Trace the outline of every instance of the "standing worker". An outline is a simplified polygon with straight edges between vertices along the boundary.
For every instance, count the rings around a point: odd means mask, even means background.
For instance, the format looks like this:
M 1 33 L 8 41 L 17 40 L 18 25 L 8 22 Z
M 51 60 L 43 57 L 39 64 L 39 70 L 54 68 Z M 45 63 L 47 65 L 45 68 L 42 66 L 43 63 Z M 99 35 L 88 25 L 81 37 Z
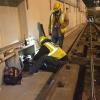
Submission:
M 61 67 L 64 63 L 65 65 L 67 61 L 67 56 L 64 50 L 63 51 L 60 47 L 53 45 L 55 44 L 51 42 L 51 40 L 44 36 L 41 36 L 40 39 L 40 43 L 41 45 L 39 50 L 38 53 L 34 56 L 33 61 L 34 59 L 33 74 L 34 72 L 34 71 L 38 71 L 40 69 L 44 69 L 45 70 L 54 72 L 58 70 L 60 66 Z
M 62 6 L 60 2 L 56 2 L 54 5 L 52 14 L 50 15 L 49 28 L 49 35 L 51 35 L 52 39 L 52 43 L 53 41 L 56 45 L 58 41 L 60 47 L 62 48 L 63 44 L 64 37 L 64 33 L 68 30 L 67 29 L 68 20 L 66 20 L 66 16 L 65 15 L 62 11 L 62 9 L 61 11 Z

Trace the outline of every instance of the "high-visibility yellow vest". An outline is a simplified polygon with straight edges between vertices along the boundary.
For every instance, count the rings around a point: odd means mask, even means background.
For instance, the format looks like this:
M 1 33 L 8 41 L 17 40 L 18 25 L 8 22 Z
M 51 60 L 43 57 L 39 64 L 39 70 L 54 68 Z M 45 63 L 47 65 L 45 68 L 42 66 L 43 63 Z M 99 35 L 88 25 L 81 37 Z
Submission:
M 58 21 L 61 26 L 60 25 L 60 30 L 63 35 L 67 30 L 67 26 L 65 20 L 65 14 L 63 13 L 61 13 L 60 17 L 59 15 L 59 20 Z M 50 20 L 50 27 L 49 25 L 50 29 L 49 28 L 50 32 L 51 34 L 53 30 L 53 26 L 55 21 L 55 17 L 52 13 L 51 15 Z
M 46 46 L 50 51 L 51 52 L 47 55 L 49 56 L 56 57 L 54 58 L 61 59 L 65 56 L 66 56 L 66 53 L 59 47 L 57 47 L 50 42 L 47 42 L 42 45 Z

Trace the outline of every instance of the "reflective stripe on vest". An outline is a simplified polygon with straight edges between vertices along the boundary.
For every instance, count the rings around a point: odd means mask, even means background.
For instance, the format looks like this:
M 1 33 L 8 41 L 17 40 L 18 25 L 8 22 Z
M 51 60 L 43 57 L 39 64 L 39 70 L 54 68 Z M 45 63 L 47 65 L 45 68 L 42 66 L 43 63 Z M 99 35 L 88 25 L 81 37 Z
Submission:
M 66 53 L 59 47 L 54 46 L 52 43 L 48 42 L 47 42 L 43 44 L 45 45 L 43 46 L 45 46 L 50 50 L 50 54 L 49 52 L 48 56 L 56 57 L 54 58 L 60 59 L 64 57 L 65 55 L 66 57 Z

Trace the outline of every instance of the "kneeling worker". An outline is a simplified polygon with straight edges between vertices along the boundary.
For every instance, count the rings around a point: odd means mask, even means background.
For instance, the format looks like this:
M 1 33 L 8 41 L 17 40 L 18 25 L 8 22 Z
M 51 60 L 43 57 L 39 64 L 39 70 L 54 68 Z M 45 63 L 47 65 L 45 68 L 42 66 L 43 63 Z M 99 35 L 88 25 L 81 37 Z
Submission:
M 50 71 L 54 72 L 58 70 L 61 66 L 67 62 L 67 56 L 64 50 L 63 51 L 60 47 L 53 45 L 55 44 L 51 42 L 51 40 L 44 36 L 41 36 L 39 41 L 40 41 L 41 46 L 38 52 L 34 57 L 33 60 L 35 61 L 34 66 L 37 71 L 40 69 L 48 71 Z

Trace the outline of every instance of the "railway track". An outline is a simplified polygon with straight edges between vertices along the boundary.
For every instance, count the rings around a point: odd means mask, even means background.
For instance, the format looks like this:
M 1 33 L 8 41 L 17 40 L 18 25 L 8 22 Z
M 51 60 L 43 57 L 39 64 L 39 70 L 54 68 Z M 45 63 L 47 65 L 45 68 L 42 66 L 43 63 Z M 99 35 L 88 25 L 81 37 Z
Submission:
M 85 30 L 75 48 L 71 54 L 71 63 L 75 63 L 79 64 L 84 72 L 82 72 L 81 76 L 82 80 L 80 79 L 78 83 L 80 85 L 78 86 L 77 87 L 77 92 L 76 96 L 75 100 L 88 100 L 86 99 L 93 100 L 99 100 L 100 98 L 100 92 L 94 91 L 96 90 L 100 90 L 100 86 L 97 85 L 97 84 L 99 80 L 100 79 L 95 79 L 100 76 L 98 72 L 100 72 L 100 70 L 96 70 L 98 69 L 97 68 L 99 69 L 100 63 L 100 54 L 99 56 L 100 50 L 100 44 L 99 42 L 100 38 L 100 34 L 99 36 L 100 31 L 97 29 L 95 24 L 91 23 L 89 23 L 86 30 Z M 82 93 L 82 96 L 80 96 L 80 93 Z M 84 82 L 83 80 L 84 78 Z M 80 86 L 82 87 L 79 87 Z M 96 88 L 97 87 L 99 88 Z
M 36 100 L 88 100 L 86 99 L 95 100 L 100 100 L 95 98 L 100 94 L 96 93 L 95 92 L 95 87 L 100 87 L 97 85 L 98 81 L 95 82 L 96 78 L 96 75 L 98 76 L 96 68 L 98 66 L 100 66 L 100 57 L 96 57 L 99 55 L 94 53 L 96 53 L 95 50 L 99 50 L 98 53 L 100 53 L 100 50 L 96 47 L 100 47 L 99 36 L 99 31 L 96 27 L 95 24 L 90 24 L 89 23 L 83 27 L 83 25 L 80 29 L 75 32 L 75 31 L 71 34 L 69 34 L 66 38 L 65 36 L 64 47 L 63 49 L 67 52 L 69 59 L 69 64 L 65 65 L 56 73 L 52 75 L 38 96 Z M 88 87 L 88 90 L 84 90 L 87 89 Z M 84 95 L 85 93 L 85 97 Z M 96 74 L 95 73 L 96 71 Z M 98 95 L 95 95 L 96 94 Z
M 61 100 L 66 100 L 67 97 L 68 99 L 69 100 L 73 100 L 74 95 L 77 82 L 80 68 L 80 66 L 76 64 L 67 64 L 69 65 L 64 65 L 56 74 L 52 75 L 52 76 L 46 84 L 40 93 L 36 100 L 59 100 L 63 99 Z M 69 50 L 70 52 L 71 50 L 74 45 L 73 43 L 78 39 L 75 38 L 78 38 L 83 31 L 82 32 L 83 27 L 85 30 L 86 24 L 85 26 L 81 26 L 77 31 L 75 31 L 72 33 L 66 36 L 68 37 L 65 37 L 64 46 L 63 50 L 64 49 L 68 54 Z

